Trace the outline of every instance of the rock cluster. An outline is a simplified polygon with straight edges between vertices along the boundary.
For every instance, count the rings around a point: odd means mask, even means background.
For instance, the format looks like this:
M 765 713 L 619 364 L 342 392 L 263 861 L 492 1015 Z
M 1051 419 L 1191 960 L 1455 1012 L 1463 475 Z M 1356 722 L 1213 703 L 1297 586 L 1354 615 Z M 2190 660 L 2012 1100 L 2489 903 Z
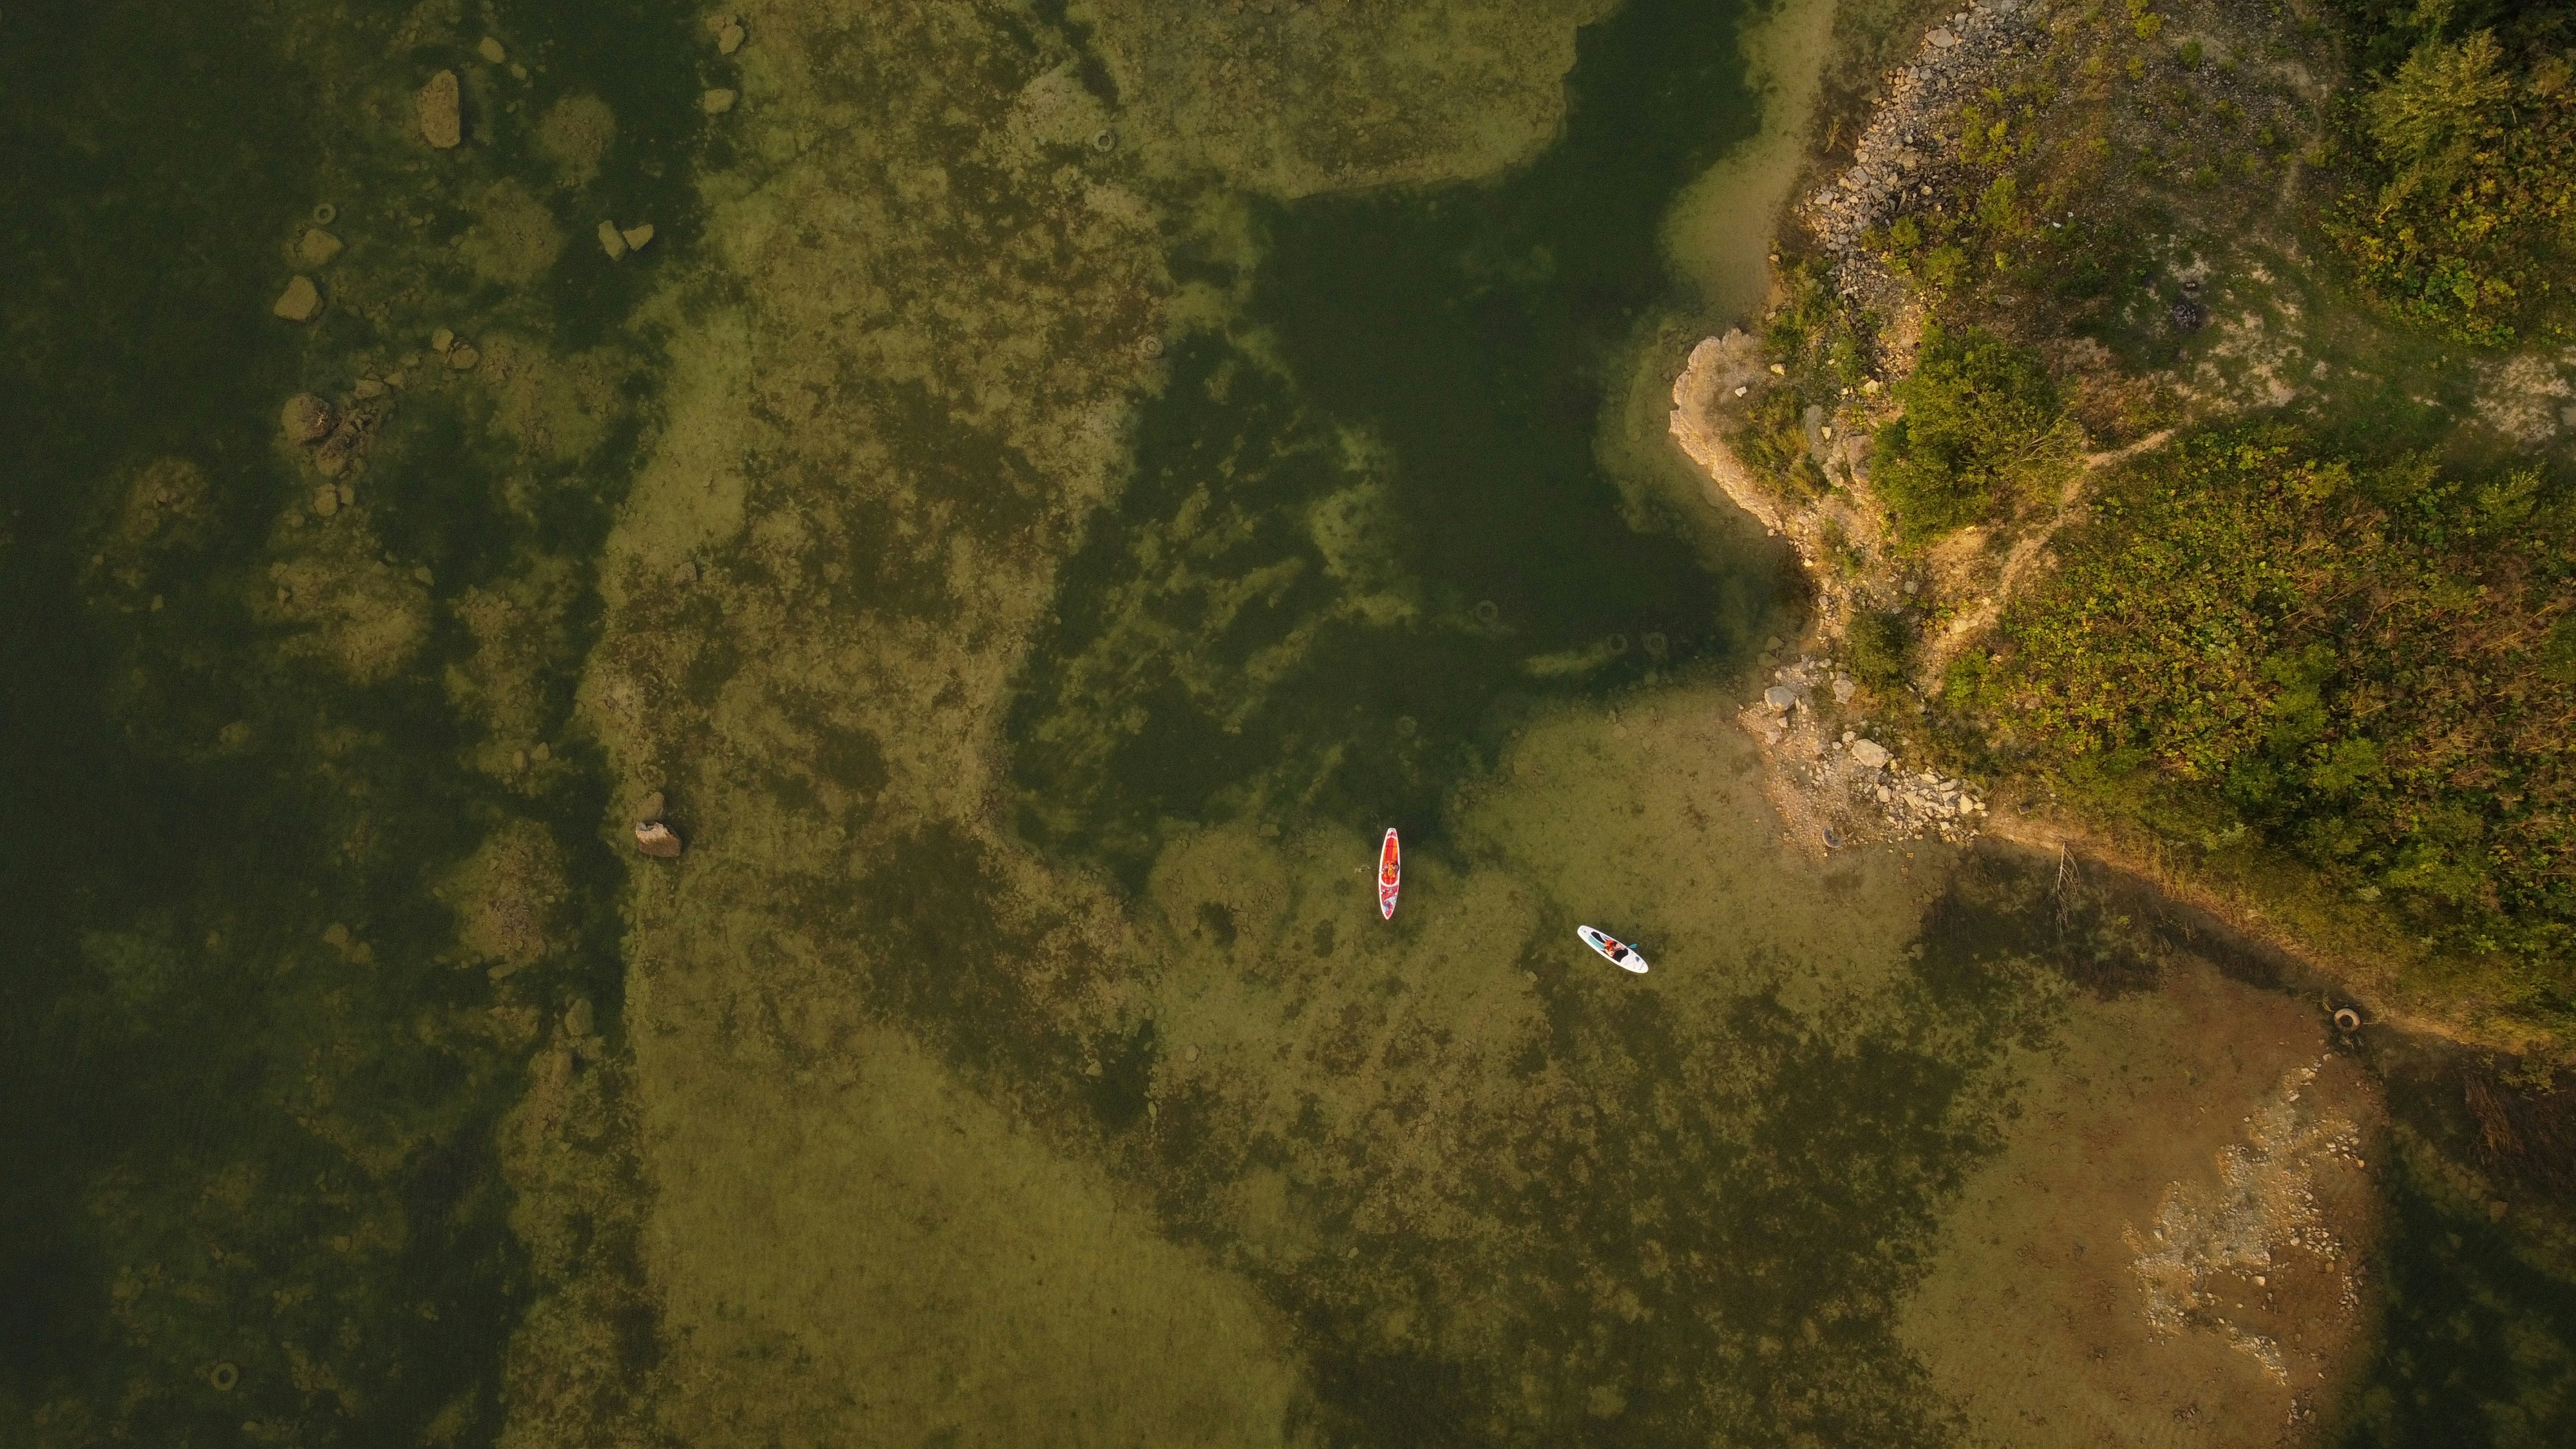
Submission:
M 597 236 L 606 254 L 613 260 L 618 260 L 635 251 L 639 251 L 651 242 L 655 234 L 655 227 L 649 223 L 622 229 L 612 220 L 602 220 L 597 230 Z
M 2029 0 L 1979 0 L 1927 34 L 1915 63 L 1891 74 L 1886 95 L 1856 145 L 1852 164 L 1832 183 L 1811 194 L 1799 207 L 1810 229 L 1836 255 L 1855 251 L 1864 233 L 1887 222 L 1910 191 L 1919 197 L 1929 191 L 1929 178 L 1941 160 L 1931 125 L 1945 110 L 1972 96 L 1998 58 L 2023 42 L 2032 22 Z
M 1827 848 L 1874 836 L 1910 839 L 1931 836 L 1958 843 L 1973 837 L 1986 805 L 1963 781 L 1928 771 L 1906 771 L 1887 747 L 1848 729 L 1835 738 L 1823 719 L 1857 696 L 1857 682 L 1825 661 L 1805 657 L 1778 669 L 1747 717 L 1779 766 L 1783 780 L 1795 779 L 1799 808 L 1789 813 L 1810 816 Z
M 1942 777 L 1931 771 L 1909 772 L 1897 770 L 1882 748 L 1876 753 L 1888 763 L 1875 769 L 1863 764 L 1858 750 L 1847 747 L 1843 754 L 1860 777 L 1854 783 L 1871 794 L 1888 824 L 1904 835 L 1936 834 L 1946 840 L 1963 841 L 1975 833 L 1974 818 L 1984 813 L 1986 806 L 1960 780 Z M 1873 744 L 1866 740 L 1855 740 L 1852 745 Z
M 391 393 L 383 382 L 371 377 L 362 379 L 336 403 L 316 393 L 301 393 L 289 398 L 280 411 L 281 433 L 290 444 L 307 450 L 314 468 L 326 481 L 351 472 L 361 463 L 367 441 L 391 410 Z M 327 518 L 352 499 L 345 483 L 335 487 L 327 483 L 315 493 L 314 510 Z

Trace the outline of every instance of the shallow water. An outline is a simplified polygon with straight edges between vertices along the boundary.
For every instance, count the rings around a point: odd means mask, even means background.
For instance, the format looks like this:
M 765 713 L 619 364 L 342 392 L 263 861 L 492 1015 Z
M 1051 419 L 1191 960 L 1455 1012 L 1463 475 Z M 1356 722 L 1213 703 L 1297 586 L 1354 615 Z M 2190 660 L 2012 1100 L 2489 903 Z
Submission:
M 1672 269 L 1674 237 L 1712 234 L 1756 115 L 1731 8 L 1645 0 L 1627 6 L 1214 9 L 1203 41 L 1136 7 L 767 6 L 733 56 L 681 9 L 287 9 L 266 20 L 117 5 L 11 19 L 9 201 L 11 470 L 0 528 L 0 857 L 12 904 L 1 1090 L 0 1417 L 31 1443 L 2272 1443 L 2293 1411 L 2356 1443 L 2563 1439 L 2570 1305 L 2530 1186 L 2477 1156 L 2451 1078 L 2329 1041 L 2314 1006 L 2053 863 L 1898 848 L 1812 862 L 1783 847 L 1732 711 L 1754 649 L 1793 620 L 1782 563 L 1659 454 L 1654 391 L 1747 280 Z M 2299 1147 L 2263 1158 L 2372 1269 L 2349 1310 L 2322 1268 L 2283 1317 L 2224 1262 L 2173 1334 L 2152 1333 L 2134 1231 L 2238 1228 L 2217 1162 L 2293 1072 L 2323 1064 L 2290 1123 L 2355 1122 L 2374 1172 Z M 343 501 L 276 432 L 284 398 L 401 376 Z M 331 305 L 309 328 L 266 315 L 319 203 L 348 251 L 315 267 Z M 411 129 L 410 91 L 441 65 L 465 75 L 470 142 L 433 156 Z M 637 861 L 622 839 L 647 789 L 691 843 L 676 868 Z M 1404 906 L 1380 923 L 1365 872 L 1386 823 L 1409 841 Z M 1658 969 L 1626 979 L 1573 942 L 1578 919 L 1636 934 Z M 1182 131 L 1208 97 L 1267 96 L 1271 120 Z M 592 239 L 600 219 L 656 224 L 653 248 L 612 264 Z M 2316 1382 L 2267 1379 L 2244 1335 L 2277 1339 Z M 477 347 L 472 369 L 427 349 L 440 326 Z

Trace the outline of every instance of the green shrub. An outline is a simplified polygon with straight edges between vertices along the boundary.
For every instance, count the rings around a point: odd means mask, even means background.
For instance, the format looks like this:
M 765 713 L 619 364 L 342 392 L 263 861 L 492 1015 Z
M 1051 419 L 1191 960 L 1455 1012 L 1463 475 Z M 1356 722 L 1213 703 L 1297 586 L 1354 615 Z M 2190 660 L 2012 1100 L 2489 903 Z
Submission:
M 1912 641 L 1911 631 L 1903 615 L 1892 611 L 1866 611 L 1855 617 L 1847 635 L 1849 666 L 1854 678 L 1875 690 L 1893 690 L 1902 684 Z
M 2569 228 L 2576 225 L 2576 90 L 2566 58 L 2551 53 L 2516 67 L 2492 32 L 2482 30 L 2454 43 L 2428 37 L 2365 98 L 2361 110 L 2377 185 L 2345 200 L 2328 227 L 2363 293 L 2390 311 L 2476 345 L 2503 346 L 2559 309 L 2555 280 Z
M 1895 510 L 1900 534 L 1908 543 L 1920 543 L 1956 528 L 1987 519 L 2003 503 L 2033 483 L 2063 476 L 2066 434 L 2056 390 L 2034 354 L 1974 329 L 1928 338 L 1916 371 L 1894 388 L 1904 415 L 1878 430 L 1870 475 L 1879 494 Z
M 2148 768 L 2167 798 L 2235 815 L 2360 899 L 2386 894 L 2416 930 L 2470 953 L 2501 952 L 2491 985 L 2528 1012 L 2567 1014 L 2576 988 L 2576 766 L 2565 747 L 2576 726 L 2576 527 L 2527 471 L 2473 489 L 2420 461 L 2372 470 L 2315 455 L 2295 431 L 2277 427 L 2200 435 L 2120 481 L 2098 501 L 2092 522 L 2059 536 L 2060 567 L 2006 609 L 1994 714 L 2056 766 L 2099 779 Z

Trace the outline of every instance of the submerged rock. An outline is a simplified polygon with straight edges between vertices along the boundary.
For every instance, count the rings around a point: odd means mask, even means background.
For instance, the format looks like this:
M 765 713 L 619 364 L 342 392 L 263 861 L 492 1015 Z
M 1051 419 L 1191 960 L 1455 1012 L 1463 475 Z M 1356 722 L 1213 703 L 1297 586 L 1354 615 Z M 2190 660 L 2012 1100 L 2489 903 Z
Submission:
M 458 78 L 453 70 L 441 70 L 416 94 L 415 102 L 419 128 L 427 143 L 437 149 L 453 149 L 462 141 L 461 90 Z
M 704 113 L 710 116 L 724 114 L 732 109 L 738 98 L 737 92 L 728 88 L 710 88 L 703 93 L 701 102 Z
M 316 444 L 329 436 L 336 422 L 336 412 L 327 400 L 317 394 L 301 393 L 289 399 L 281 410 L 281 428 L 289 441 L 301 445 Z
M 585 1038 L 592 1035 L 596 1024 L 594 1004 L 586 997 L 575 997 L 566 1010 L 563 1020 L 566 1033 L 578 1038 Z
M 344 243 L 333 234 L 318 227 L 306 229 L 298 240 L 297 259 L 304 265 L 317 268 L 331 262 L 344 248 Z
M 653 823 L 661 820 L 666 808 L 665 794 L 656 789 L 642 797 L 637 803 L 636 818 L 640 823 Z
M 500 64 L 506 60 L 507 54 L 505 47 L 495 37 L 485 36 L 478 43 L 477 52 L 486 62 Z
M 322 300 L 318 287 L 309 277 L 298 275 L 291 279 L 272 307 L 273 314 L 286 320 L 301 323 L 309 321 L 320 311 Z
M 652 224 L 646 223 L 635 227 L 622 229 L 621 237 L 628 251 L 640 251 L 654 239 L 655 229 Z
M 747 37 L 747 32 L 737 19 L 727 16 L 718 22 L 716 30 L 719 54 L 731 55 L 741 47 Z
M 638 849 L 649 857 L 660 859 L 673 859 L 681 855 L 683 848 L 682 840 L 661 821 L 642 821 L 635 826 L 635 836 Z
M 612 220 L 602 220 L 597 230 L 597 236 L 606 254 L 613 260 L 623 259 L 629 249 L 620 230 Z

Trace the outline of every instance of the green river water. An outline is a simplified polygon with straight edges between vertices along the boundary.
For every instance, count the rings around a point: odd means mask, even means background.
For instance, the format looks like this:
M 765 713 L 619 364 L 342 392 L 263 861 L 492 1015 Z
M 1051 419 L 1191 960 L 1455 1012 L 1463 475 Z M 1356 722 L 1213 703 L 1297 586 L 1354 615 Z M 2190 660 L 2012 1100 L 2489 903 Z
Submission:
M 2569 1181 L 2481 1162 L 2453 1060 L 2405 1043 L 2328 1042 L 2318 1005 L 2157 905 L 1997 849 L 1885 848 L 1811 864 L 1782 848 L 1731 715 L 1771 637 L 1797 633 L 1795 561 L 1708 502 L 1647 408 L 1695 340 L 1732 322 L 1666 261 L 1675 199 L 1762 129 L 1733 4 L 1421 7 L 1457 29 L 1311 82 L 1316 113 L 1389 94 L 1395 122 L 1320 132 L 1294 167 L 1154 128 L 1187 99 L 1156 36 L 1247 8 L 894 4 L 757 11 L 737 56 L 693 9 L 564 5 L 101 5 L 10 14 L 0 49 L 2 324 L 0 501 L 0 1444 L 1619 1444 L 2564 1443 L 2576 1436 L 2576 1289 L 2546 1265 Z M 2048 1217 L 2106 1171 L 2048 1157 L 2059 1117 L 2157 1137 L 2087 1091 L 2172 1069 L 2186 1114 L 2231 1118 L 2307 1061 L 2330 1060 L 2374 1173 L 2331 1207 L 2370 1229 L 2350 1336 L 2300 1429 L 2219 1422 L 2268 1391 L 2243 1354 L 2154 1361 L 2117 1227 L 2154 1217 L 2153 1191 Z M 2029 1283 L 2033 1304 L 2099 1306 L 2105 1379 L 2073 1419 L 2021 1360 L 1979 1359 L 1982 1294 Z M 277 431 L 286 398 L 398 377 L 345 499 Z M 1252 4 L 1243 64 L 1324 54 L 1353 5 Z M 424 148 L 411 95 L 438 68 L 466 74 L 468 145 Z M 628 805 L 665 786 L 692 853 L 673 870 L 634 857 Z M 1567 951 L 1578 918 L 1656 945 L 1657 974 L 1629 983 Z M 1406 908 L 1382 927 L 1358 875 L 1388 824 L 1408 841 Z M 1575 19 L 1568 69 L 1533 89 L 1509 59 Z M 308 327 L 269 315 L 286 277 L 314 271 L 329 305 Z M 1474 118 L 1537 106 L 1552 142 L 1490 145 Z M 1429 162 L 1384 139 L 1434 111 L 1464 130 Z M 651 247 L 607 263 L 599 220 L 654 223 Z M 2224 1141 L 2172 1131 L 2178 1182 Z M 480 347 L 472 368 L 429 349 L 437 327 Z M 317 223 L 348 250 L 296 261 Z

